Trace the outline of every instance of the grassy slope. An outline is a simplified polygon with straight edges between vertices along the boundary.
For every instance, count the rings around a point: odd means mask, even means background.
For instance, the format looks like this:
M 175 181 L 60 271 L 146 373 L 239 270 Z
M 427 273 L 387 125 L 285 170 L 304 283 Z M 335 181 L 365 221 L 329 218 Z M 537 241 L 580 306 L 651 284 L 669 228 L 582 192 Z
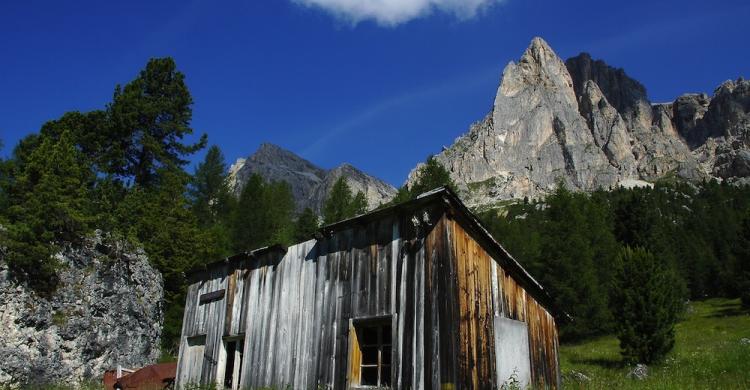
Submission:
M 641 381 L 626 378 L 629 369 L 621 363 L 618 340 L 613 335 L 580 344 L 562 346 L 560 355 L 562 371 L 566 379 L 564 387 L 578 389 L 750 389 L 750 345 L 741 345 L 740 338 L 750 338 L 750 313 L 740 310 L 739 300 L 713 299 L 701 302 L 692 302 L 692 309 L 676 327 L 676 347 L 661 364 L 649 366 L 649 378 Z M 592 380 L 587 383 L 579 383 L 568 378 L 572 369 L 582 373 Z

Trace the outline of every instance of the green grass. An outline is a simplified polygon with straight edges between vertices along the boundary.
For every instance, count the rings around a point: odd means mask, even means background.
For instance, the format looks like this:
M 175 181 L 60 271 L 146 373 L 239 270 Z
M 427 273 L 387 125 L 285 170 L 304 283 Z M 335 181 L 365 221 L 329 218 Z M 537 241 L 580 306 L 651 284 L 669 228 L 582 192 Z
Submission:
M 565 379 L 565 388 L 571 389 L 750 389 L 750 345 L 742 345 L 739 340 L 750 337 L 750 314 L 740 309 L 740 300 L 712 299 L 705 301 L 691 303 L 691 307 L 684 320 L 676 325 L 676 339 L 675 348 L 661 363 L 649 366 L 649 377 L 642 381 L 626 378 L 630 368 L 624 365 L 619 354 L 619 342 L 613 335 L 578 344 L 561 346 L 560 355 L 562 373 Z M 576 382 L 570 378 L 571 371 L 581 372 L 590 378 L 590 382 Z

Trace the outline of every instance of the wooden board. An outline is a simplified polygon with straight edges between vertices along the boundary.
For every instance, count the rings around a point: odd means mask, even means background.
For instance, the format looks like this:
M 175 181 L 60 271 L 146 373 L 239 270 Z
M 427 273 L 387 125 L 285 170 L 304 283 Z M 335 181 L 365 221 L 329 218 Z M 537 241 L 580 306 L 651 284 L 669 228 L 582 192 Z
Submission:
M 352 320 L 376 317 L 391 319 L 391 380 L 394 388 L 413 389 L 479 389 L 497 387 L 494 327 L 495 315 L 528 322 L 532 381 L 547 387 L 557 387 L 557 336 L 554 319 L 519 286 L 457 221 L 444 216 L 442 207 L 435 206 L 417 212 L 391 215 L 359 225 L 352 224 L 321 240 L 313 240 L 289 247 L 286 253 L 270 252 L 255 258 L 231 262 L 206 270 L 188 289 L 178 367 L 178 385 L 183 385 L 187 379 L 199 377 L 202 384 L 215 383 L 221 344 L 227 338 L 244 336 L 244 354 L 241 366 L 241 388 L 261 388 L 265 387 L 307 389 L 315 388 L 344 389 L 359 383 L 357 357 L 351 346 L 357 337 L 351 329 Z M 194 363 L 187 364 L 189 352 L 188 338 L 205 337 L 204 357 L 199 375 L 190 371 L 199 366 Z M 210 300 L 200 299 L 214 293 Z

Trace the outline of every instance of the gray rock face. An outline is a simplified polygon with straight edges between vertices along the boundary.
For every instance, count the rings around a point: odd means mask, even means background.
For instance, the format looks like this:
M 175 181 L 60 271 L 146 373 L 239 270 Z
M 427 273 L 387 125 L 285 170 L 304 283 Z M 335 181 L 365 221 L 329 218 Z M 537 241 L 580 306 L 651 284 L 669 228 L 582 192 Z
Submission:
M 695 146 L 703 144 L 710 135 L 705 128 L 702 124 L 701 120 L 707 111 L 710 103 L 710 98 L 705 94 L 684 94 L 676 99 L 672 106 L 674 111 L 674 125 L 684 139 L 691 145 Z
M 588 191 L 631 183 L 643 183 L 673 176 L 689 180 L 700 180 L 713 177 L 735 181 L 750 175 L 747 154 L 750 129 L 750 83 L 743 80 L 723 83 L 712 99 L 704 94 L 683 95 L 672 103 L 651 105 L 643 86 L 620 69 L 613 68 L 585 53 L 563 62 L 542 39 L 536 37 L 518 62 L 507 65 L 491 111 L 483 120 L 476 123 L 450 147 L 435 156 L 448 169 L 467 203 L 473 206 L 490 205 L 501 200 L 526 197 L 534 198 L 546 195 L 561 181 L 574 190 Z M 416 167 L 409 176 L 407 184 L 414 183 Z
M 397 191 L 394 187 L 345 163 L 331 170 L 327 170 L 320 168 L 291 152 L 271 144 L 262 144 L 258 150 L 247 159 L 239 159 L 230 169 L 230 186 L 235 194 L 239 194 L 247 181 L 253 174 L 257 174 L 269 181 L 286 181 L 291 187 L 298 212 L 308 207 L 319 213 L 336 180 L 343 175 L 354 193 L 361 191 L 365 194 L 371 209 L 389 201 L 394 197 Z
M 574 88 L 577 96 L 582 96 L 587 81 L 591 81 L 597 85 L 610 103 L 632 128 L 636 123 L 648 128 L 651 124 L 651 108 L 648 101 L 645 87 L 637 81 L 627 76 L 624 70 L 611 67 L 601 60 L 593 60 L 588 53 L 582 53 L 577 56 L 566 60 L 566 66 L 569 71 L 574 82 Z
M 611 165 L 617 169 L 619 175 L 628 177 L 634 175 L 636 168 L 636 159 L 631 148 L 632 141 L 626 123 L 615 108 L 609 102 L 595 82 L 587 80 L 584 84 L 579 101 L 579 109 L 581 114 L 586 120 L 589 128 L 593 135 L 596 146 L 604 151 Z
M 351 189 L 353 194 L 361 191 L 365 196 L 368 201 L 368 207 L 372 209 L 391 200 L 395 196 L 396 190 L 391 186 L 362 172 L 351 165 L 345 163 L 331 170 L 324 176 L 323 180 L 319 185 L 315 187 L 309 199 L 309 204 L 314 205 L 313 210 L 320 211 L 328 195 L 332 190 L 335 183 L 341 176 L 345 177 Z
M 59 287 L 51 298 L 42 298 L 28 288 L 13 281 L 0 252 L 0 326 L 3 330 L 0 334 L 0 387 L 52 383 L 75 383 L 82 380 L 99 380 L 105 370 L 114 368 L 119 364 L 125 367 L 138 367 L 155 362 L 159 356 L 161 331 L 163 321 L 162 306 L 163 291 L 161 274 L 151 267 L 143 251 L 126 247 L 117 242 L 108 242 L 98 234 L 78 249 L 68 247 L 56 256 L 62 266 Z
M 711 136 L 737 137 L 746 141 L 750 130 L 750 81 L 739 78 L 737 81 L 727 81 L 717 88 L 706 112 L 703 118 L 702 125 Z
M 599 145 L 605 146 L 612 156 L 620 155 L 619 144 L 623 141 L 621 132 L 603 128 L 610 122 L 622 121 L 613 115 L 600 91 L 588 90 L 588 99 L 591 110 L 588 120 L 602 125 L 595 131 L 589 129 L 587 119 L 581 116 L 571 77 L 563 62 L 543 40 L 536 37 L 518 62 L 506 65 L 490 116 L 473 125 L 468 133 L 456 140 L 455 144 L 435 157 L 449 170 L 471 205 L 479 205 L 503 199 L 542 196 L 554 189 L 559 181 L 574 189 L 606 188 L 617 184 L 619 167 L 628 165 L 627 161 L 612 161 Z
M 257 174 L 269 180 L 284 181 L 290 185 L 295 200 L 308 198 L 316 186 L 321 183 L 326 171 L 305 160 L 293 153 L 271 144 L 263 143 L 255 153 L 246 159 L 239 159 L 230 169 L 230 186 L 235 194 L 239 195 L 244 185 L 253 174 Z

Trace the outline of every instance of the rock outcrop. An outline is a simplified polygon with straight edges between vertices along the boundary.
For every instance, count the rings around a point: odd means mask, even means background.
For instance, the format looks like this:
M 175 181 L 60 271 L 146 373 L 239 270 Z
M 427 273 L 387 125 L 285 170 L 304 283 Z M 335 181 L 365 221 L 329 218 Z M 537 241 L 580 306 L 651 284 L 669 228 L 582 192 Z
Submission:
M 275 145 L 263 143 L 254 154 L 247 158 L 238 159 L 232 166 L 229 174 L 230 186 L 235 194 L 239 195 L 244 185 L 253 174 L 257 174 L 269 181 L 285 181 L 290 185 L 298 212 L 308 207 L 319 213 L 335 181 L 342 176 L 346 178 L 347 182 L 354 193 L 360 191 L 365 194 L 370 209 L 375 208 L 393 198 L 397 192 L 395 188 L 381 180 L 367 174 L 346 163 L 330 170 L 323 169 L 289 151 L 283 149 Z
M 450 172 L 468 203 L 475 206 L 488 205 L 507 199 L 545 196 L 561 181 L 574 190 L 588 191 L 635 183 L 643 184 L 671 176 L 689 180 L 701 180 L 714 177 L 734 181 L 749 176 L 750 158 L 748 139 L 750 124 L 750 83 L 742 79 L 722 84 L 711 98 L 704 94 L 681 95 L 674 103 L 653 104 L 648 100 L 645 87 L 620 69 L 614 68 L 584 53 L 563 62 L 541 38 L 535 38 L 517 63 L 512 62 L 505 67 L 492 110 L 484 119 L 472 125 L 467 133 L 457 138 L 454 144 L 435 156 Z M 407 180 L 407 185 L 415 180 L 414 169 Z
M 105 370 L 115 368 L 118 364 L 127 367 L 138 367 L 156 362 L 160 352 L 160 339 L 163 320 L 162 307 L 163 290 L 161 275 L 150 265 L 143 251 L 134 249 L 117 242 L 109 242 L 98 233 L 79 248 L 65 247 L 56 257 L 61 266 L 59 287 L 51 297 L 43 298 L 27 287 L 14 281 L 0 252 L 0 370 L 0 387 L 56 383 L 70 384 L 85 380 L 100 380 Z

